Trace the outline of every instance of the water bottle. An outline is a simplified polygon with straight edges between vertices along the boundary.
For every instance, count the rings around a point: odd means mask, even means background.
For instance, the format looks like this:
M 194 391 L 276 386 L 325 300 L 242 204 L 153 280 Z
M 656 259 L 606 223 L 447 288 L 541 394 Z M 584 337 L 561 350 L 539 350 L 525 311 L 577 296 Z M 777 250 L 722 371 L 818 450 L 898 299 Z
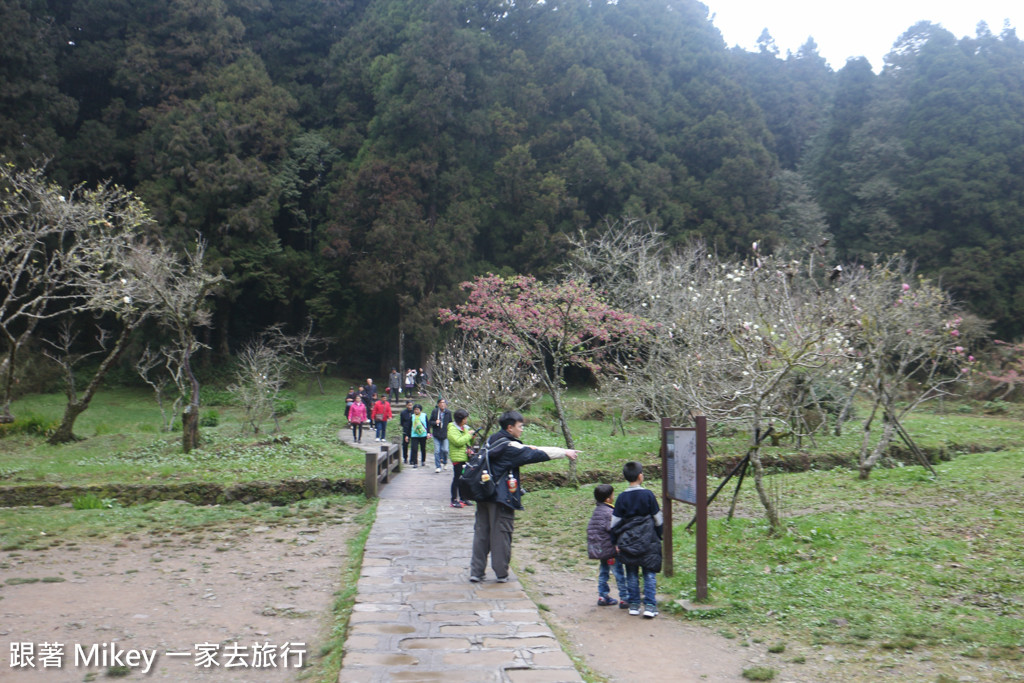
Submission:
M 518 487 L 518 483 L 516 479 L 513 474 L 509 471 L 508 478 L 508 488 L 510 493 L 515 493 Z
M 488 472 L 487 470 L 483 470 L 481 474 L 481 481 L 484 482 L 488 482 L 491 480 L 491 476 Z

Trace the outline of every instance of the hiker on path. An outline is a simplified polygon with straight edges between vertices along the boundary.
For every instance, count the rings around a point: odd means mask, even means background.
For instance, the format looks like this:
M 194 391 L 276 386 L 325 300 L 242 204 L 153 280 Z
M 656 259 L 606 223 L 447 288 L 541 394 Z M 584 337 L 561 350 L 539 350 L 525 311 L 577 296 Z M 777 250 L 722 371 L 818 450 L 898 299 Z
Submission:
M 523 445 L 521 441 L 525 419 L 518 411 L 508 411 L 499 417 L 500 430 L 487 439 L 492 476 L 497 484 L 497 496 L 494 501 L 477 503 L 469 581 L 475 583 L 482 581 L 485 573 L 488 554 L 498 582 L 507 582 L 508 578 L 515 510 L 522 509 L 519 467 L 523 465 L 564 457 L 575 460 L 578 454 L 576 450 L 553 447 L 541 448 Z
M 460 500 L 458 482 L 468 458 L 468 452 L 475 433 L 468 423 L 470 414 L 464 409 L 457 409 L 453 416 L 453 420 L 448 426 L 449 456 L 451 460 L 453 471 L 453 477 L 451 485 L 451 507 L 460 508 L 473 505 L 468 501 Z

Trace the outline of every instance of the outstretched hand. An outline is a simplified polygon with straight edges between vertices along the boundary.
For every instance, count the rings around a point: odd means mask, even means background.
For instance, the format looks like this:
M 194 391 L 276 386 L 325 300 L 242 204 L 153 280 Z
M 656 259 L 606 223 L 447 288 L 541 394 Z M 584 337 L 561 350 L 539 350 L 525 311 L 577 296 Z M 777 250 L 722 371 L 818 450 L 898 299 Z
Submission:
M 566 451 L 566 457 L 571 460 L 575 461 L 580 453 L 578 450 L 570 449 Z

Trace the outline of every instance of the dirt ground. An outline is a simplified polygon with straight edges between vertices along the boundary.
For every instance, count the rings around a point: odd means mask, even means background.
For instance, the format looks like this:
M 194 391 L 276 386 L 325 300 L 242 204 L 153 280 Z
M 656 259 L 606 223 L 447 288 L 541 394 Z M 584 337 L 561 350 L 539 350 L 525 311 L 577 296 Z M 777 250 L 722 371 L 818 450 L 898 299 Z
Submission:
M 39 683 L 107 680 L 109 666 L 126 660 L 95 663 L 102 651 L 138 649 L 157 653 L 151 672 L 143 675 L 144 661 L 130 668 L 124 680 L 297 682 L 294 654 L 287 669 L 281 665 L 281 649 L 290 644 L 307 658 L 322 645 L 354 526 L 342 523 L 294 518 L 276 526 L 232 527 L 188 535 L 142 534 L 118 542 L 68 543 L 47 550 L 0 551 L 0 682 Z M 759 665 L 776 669 L 775 683 L 914 681 L 933 683 L 942 672 L 959 681 L 1009 680 L 983 662 L 949 668 L 924 653 L 853 651 L 788 644 L 784 653 L 768 653 L 769 641 L 759 642 L 755 634 L 723 634 L 723 629 L 662 614 L 652 621 L 628 615 L 623 609 L 596 606 L 596 572 L 556 570 L 538 562 L 524 542 L 515 547 L 517 573 L 560 637 L 597 678 L 614 682 L 731 683 L 743 681 L 742 670 Z M 33 668 L 11 668 L 12 644 L 32 643 L 35 657 Z M 45 643 L 64 645 L 61 668 L 42 666 Z M 198 658 L 211 649 L 219 666 L 196 666 Z M 80 659 L 91 656 L 90 665 L 75 661 L 77 645 Z M 276 653 L 275 667 L 268 664 L 270 649 Z
M 767 653 L 768 644 L 741 644 L 741 640 L 725 638 L 710 628 L 663 613 L 653 620 L 631 615 L 615 606 L 598 607 L 596 587 L 597 567 L 595 562 L 593 576 L 571 571 L 558 571 L 546 566 L 541 570 L 517 573 L 535 600 L 544 605 L 547 619 L 571 644 L 572 651 L 594 672 L 614 682 L 687 683 L 734 683 L 746 681 L 742 670 L 757 666 L 767 666 L 779 672 L 773 680 L 799 682 L 824 681 L 816 667 L 801 672 L 789 671 L 797 665 L 786 665 L 785 656 Z M 529 550 L 515 547 L 516 564 L 521 567 L 539 567 Z M 613 579 L 612 596 L 617 596 Z M 666 596 L 659 595 L 659 601 L 663 603 Z
M 161 680 L 184 681 L 230 680 L 267 682 L 296 680 L 298 651 L 305 651 L 304 658 L 317 652 L 324 638 L 353 528 L 346 525 L 293 521 L 287 525 L 226 529 L 194 536 L 139 534 L 137 539 L 111 543 L 65 545 L 41 551 L 0 552 L 0 681 L 38 683 L 107 680 L 108 665 L 123 664 L 131 668 L 124 680 Z M 157 656 L 147 676 L 142 658 L 134 667 L 123 657 L 110 658 L 111 648 L 156 651 Z M 12 668 L 11 644 L 34 643 L 35 668 Z M 43 643 L 63 644 L 62 668 L 42 666 Z M 197 659 L 212 651 L 219 666 L 197 666 Z M 288 669 L 283 666 L 282 648 L 290 649 Z M 102 652 L 109 653 L 106 662 L 99 661 Z

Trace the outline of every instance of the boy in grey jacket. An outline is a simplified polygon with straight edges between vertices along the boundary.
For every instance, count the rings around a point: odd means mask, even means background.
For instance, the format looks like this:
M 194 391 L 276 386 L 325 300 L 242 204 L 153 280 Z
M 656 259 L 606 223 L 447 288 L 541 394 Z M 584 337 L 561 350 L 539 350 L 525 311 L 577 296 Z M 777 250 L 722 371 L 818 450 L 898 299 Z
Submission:
M 622 565 L 615 562 L 616 546 L 609 529 L 611 522 L 614 504 L 613 487 L 607 484 L 595 486 L 594 495 L 596 505 L 587 528 L 587 538 L 588 554 L 590 558 L 599 560 L 600 564 L 598 583 L 599 597 L 597 603 L 600 607 L 618 604 L 621 609 L 627 609 L 625 574 Z M 611 599 L 609 581 L 609 569 L 614 574 L 620 600 Z

